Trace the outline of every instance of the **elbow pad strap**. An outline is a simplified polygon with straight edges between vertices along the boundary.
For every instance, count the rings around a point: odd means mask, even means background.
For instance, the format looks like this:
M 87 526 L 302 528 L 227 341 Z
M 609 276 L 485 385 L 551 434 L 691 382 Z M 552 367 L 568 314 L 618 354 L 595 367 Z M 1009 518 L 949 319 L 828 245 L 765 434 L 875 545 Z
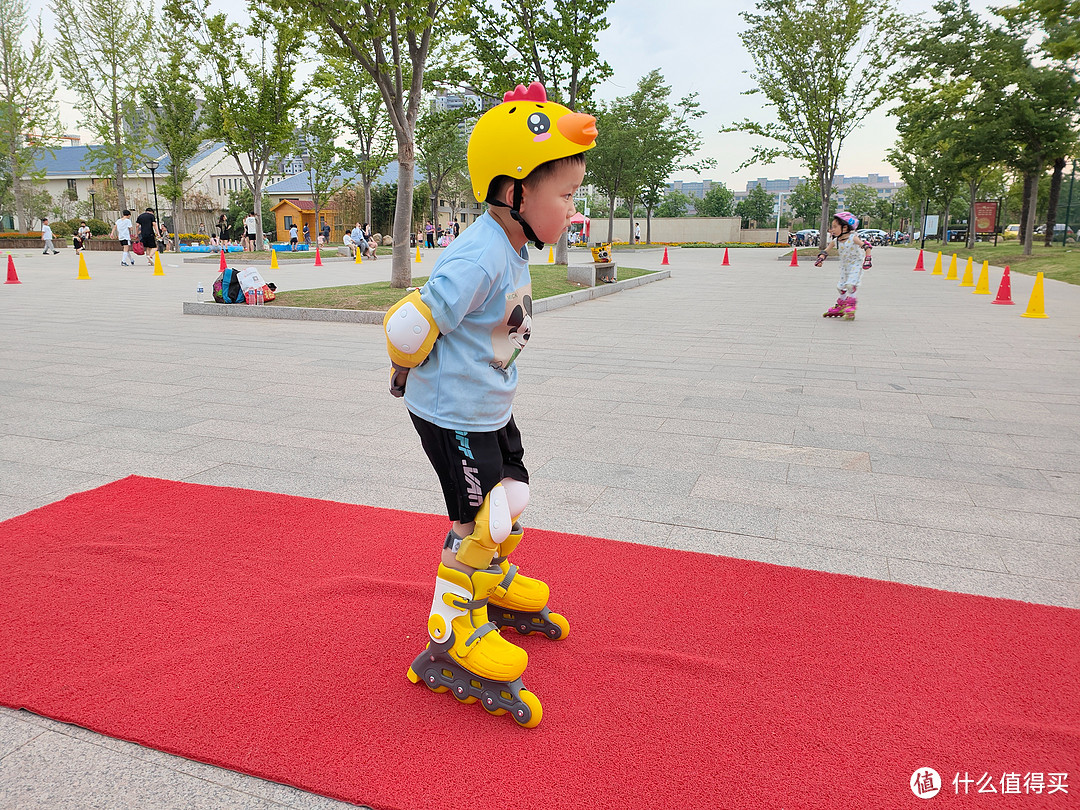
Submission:
M 430 308 L 422 301 L 419 290 L 415 290 L 390 308 L 384 317 L 384 328 L 387 339 L 387 349 L 393 365 L 405 368 L 413 368 L 421 364 L 427 357 L 440 333 L 433 319 Z

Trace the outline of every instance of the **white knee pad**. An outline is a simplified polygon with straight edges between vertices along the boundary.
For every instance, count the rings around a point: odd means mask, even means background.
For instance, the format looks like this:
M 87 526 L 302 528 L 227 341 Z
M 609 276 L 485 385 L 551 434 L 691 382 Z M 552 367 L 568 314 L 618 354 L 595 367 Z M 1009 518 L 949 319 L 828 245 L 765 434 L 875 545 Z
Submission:
M 528 504 L 529 500 L 529 484 L 520 481 L 508 478 L 504 478 L 500 483 L 505 491 L 510 515 L 515 521 L 521 516 Z

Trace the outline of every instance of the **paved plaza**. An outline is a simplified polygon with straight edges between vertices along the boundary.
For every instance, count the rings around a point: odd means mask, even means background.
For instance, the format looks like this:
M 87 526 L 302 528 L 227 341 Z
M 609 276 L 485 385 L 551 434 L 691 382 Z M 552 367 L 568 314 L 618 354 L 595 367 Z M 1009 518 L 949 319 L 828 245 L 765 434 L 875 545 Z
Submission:
M 516 413 L 533 482 L 527 526 L 1051 605 L 1080 608 L 1080 288 L 1046 281 L 1046 320 L 1021 318 L 1035 279 L 1012 275 L 1014 307 L 998 306 L 944 278 L 912 272 L 915 251 L 875 249 L 854 323 L 820 317 L 836 296 L 837 265 L 788 267 L 771 249 L 731 251 L 732 267 L 721 267 L 722 250 L 671 250 L 671 278 L 535 316 L 531 342 L 521 357 Z M 57 256 L 15 250 L 20 285 L 0 285 L 0 520 L 133 474 L 423 512 L 443 512 L 440 489 L 400 401 L 389 397 L 384 338 L 379 326 L 182 315 L 199 281 L 209 290 L 217 268 L 164 255 L 165 277 L 153 277 L 151 267 L 122 268 L 118 253 L 86 253 L 91 281 L 80 281 L 70 247 Z M 348 805 L 11 710 L 0 708 L 0 806 L 7 808 L 328 808 Z M 261 271 L 282 290 L 384 280 L 391 272 L 385 260 Z M 623 265 L 659 268 L 662 250 L 615 254 Z M 407 539 L 434 560 L 443 537 Z M 414 272 L 429 273 L 438 251 L 429 251 Z M 626 571 L 628 585 L 648 571 Z

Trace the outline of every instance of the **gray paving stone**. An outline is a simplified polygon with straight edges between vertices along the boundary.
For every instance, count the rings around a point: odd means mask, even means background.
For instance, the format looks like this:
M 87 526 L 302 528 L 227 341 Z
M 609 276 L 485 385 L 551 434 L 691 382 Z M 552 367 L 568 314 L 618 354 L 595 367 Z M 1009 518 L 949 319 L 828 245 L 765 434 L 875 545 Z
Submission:
M 941 590 L 1076 608 L 1080 608 L 1080 590 L 1074 582 L 1041 579 L 905 559 L 889 558 L 889 571 L 893 581 Z

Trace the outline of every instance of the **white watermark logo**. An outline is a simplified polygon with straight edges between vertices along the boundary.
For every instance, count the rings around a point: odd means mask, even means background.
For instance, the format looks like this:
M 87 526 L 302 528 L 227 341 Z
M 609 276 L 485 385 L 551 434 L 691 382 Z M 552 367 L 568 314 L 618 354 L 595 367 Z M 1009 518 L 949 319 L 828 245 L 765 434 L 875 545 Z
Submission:
M 942 786 L 941 779 L 939 775 L 934 769 L 926 767 L 919 767 L 912 775 L 909 783 L 912 791 L 915 796 L 922 799 L 929 799 L 935 797 L 939 792 Z

